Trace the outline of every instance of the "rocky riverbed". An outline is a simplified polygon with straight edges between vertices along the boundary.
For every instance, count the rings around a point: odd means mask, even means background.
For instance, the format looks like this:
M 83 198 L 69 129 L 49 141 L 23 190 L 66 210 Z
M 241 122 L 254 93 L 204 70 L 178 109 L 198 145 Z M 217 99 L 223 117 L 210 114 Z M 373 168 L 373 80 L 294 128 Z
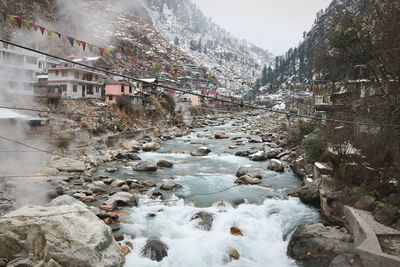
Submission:
M 288 149 L 285 118 L 269 115 L 249 114 L 217 116 L 208 116 L 194 120 L 191 127 L 170 127 L 162 130 L 154 129 L 106 139 L 99 138 L 88 146 L 72 153 L 67 157 L 54 156 L 36 179 L 47 184 L 47 194 L 51 199 L 63 195 L 72 196 L 78 203 L 69 200 L 61 203 L 72 218 L 63 222 L 66 232 L 81 231 L 73 238 L 91 240 L 76 246 L 73 241 L 70 245 L 84 248 L 89 254 L 101 248 L 106 250 L 106 258 L 93 257 L 93 261 L 77 263 L 87 266 L 161 266 L 222 266 L 230 262 L 230 266 L 293 266 L 297 263 L 287 255 L 287 248 L 291 236 L 298 226 L 305 223 L 318 223 L 320 219 L 317 210 L 300 202 L 298 198 L 287 197 L 288 192 L 302 183 L 293 173 L 288 165 L 296 159 L 296 148 Z M 316 241 L 304 257 L 304 248 L 298 249 L 306 239 L 299 238 L 299 229 L 290 242 L 288 254 L 295 259 L 314 264 L 328 263 L 339 254 L 352 253 L 348 249 L 352 236 L 342 236 L 343 229 L 326 229 L 321 224 L 316 232 L 303 230 L 305 236 L 313 235 L 317 239 L 325 230 L 330 233 L 323 242 Z M 0 228 L 10 229 L 5 236 L 9 245 L 21 247 L 20 243 L 32 240 L 25 234 L 31 222 L 19 218 L 29 212 L 29 218 L 54 215 L 59 220 L 65 219 L 51 213 L 52 203 L 47 208 L 25 207 L 3 217 L 0 221 Z M 36 228 L 41 241 L 21 248 L 26 253 L 37 251 L 35 258 L 27 258 L 28 264 L 43 262 L 50 266 L 67 266 L 68 257 L 46 256 L 59 251 L 55 247 L 66 245 L 62 238 L 51 239 L 54 229 L 49 222 L 44 221 L 45 226 Z M 100 245 L 90 238 L 90 231 L 85 231 L 84 218 L 74 220 L 73 216 L 80 217 L 80 212 L 93 214 L 108 227 L 99 237 L 104 239 Z M 25 254 L 13 254 L 4 247 L 0 247 L 0 258 L 10 266 L 18 266 Z M 337 251 L 317 249 L 336 239 L 340 239 Z M 5 212 L 12 204 L 12 195 L 6 195 L 1 200 Z M 11 193 L 16 180 L 1 183 L 5 192 Z M 74 252 L 64 250 L 72 258 Z M 127 260 L 121 260 L 119 255 L 125 255 Z M 119 251 L 115 250 L 116 241 L 119 245 Z M 108 241 L 112 232 L 113 241 Z M 56 246 L 45 246 L 50 242 Z M 115 257 L 111 263 L 108 257 Z

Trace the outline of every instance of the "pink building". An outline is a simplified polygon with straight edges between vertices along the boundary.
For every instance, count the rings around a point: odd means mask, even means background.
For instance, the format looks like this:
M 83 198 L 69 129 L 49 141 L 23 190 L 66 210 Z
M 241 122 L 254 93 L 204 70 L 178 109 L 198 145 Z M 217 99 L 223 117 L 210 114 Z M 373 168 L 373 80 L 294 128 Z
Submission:
M 106 82 L 105 87 L 105 98 L 106 103 L 111 104 L 116 104 L 117 98 L 117 97 L 122 95 L 126 95 L 130 96 L 132 103 L 134 103 L 136 98 L 136 94 L 142 90 L 142 83 L 138 82 L 135 82 L 129 83 L 126 81 L 121 80 L 121 81 Z

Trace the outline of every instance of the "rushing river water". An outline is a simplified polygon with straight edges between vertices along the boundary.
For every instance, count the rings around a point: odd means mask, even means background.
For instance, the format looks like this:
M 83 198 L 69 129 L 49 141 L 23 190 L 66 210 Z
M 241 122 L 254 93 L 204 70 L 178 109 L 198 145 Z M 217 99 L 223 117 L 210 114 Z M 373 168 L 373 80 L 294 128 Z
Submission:
M 127 256 L 126 267 L 162 266 L 193 267 L 241 266 L 245 267 L 288 266 L 296 266 L 295 262 L 285 255 L 290 235 L 299 224 L 319 220 L 318 213 L 313 209 L 302 204 L 298 199 L 285 197 L 288 190 L 301 183 L 291 172 L 279 173 L 268 171 L 266 162 L 254 162 L 246 158 L 233 156 L 235 151 L 253 147 L 261 147 L 262 144 L 248 143 L 236 149 L 227 149 L 233 144 L 231 138 L 238 137 L 260 139 L 259 137 L 242 133 L 229 124 L 221 127 L 210 127 L 199 131 L 214 131 L 222 129 L 226 131 L 230 138 L 221 140 L 198 138 L 196 133 L 163 143 L 160 151 L 156 153 L 140 153 L 139 156 L 144 160 L 155 162 L 162 159 L 174 162 L 173 169 L 160 169 L 154 173 L 138 173 L 125 168 L 121 173 L 131 174 L 139 181 L 151 180 L 158 183 L 167 178 L 173 178 L 183 189 L 171 192 L 162 191 L 165 200 L 177 200 L 169 202 L 161 203 L 148 197 L 142 197 L 138 207 L 130 208 L 128 222 L 122 226 L 122 230 L 132 236 L 133 252 Z M 169 246 L 168 255 L 162 262 L 156 262 L 139 255 L 148 237 L 158 237 Z M 260 168 L 263 173 L 263 183 L 258 186 L 243 185 L 234 187 L 235 175 L 238 168 L 246 164 Z M 190 219 L 198 211 L 206 211 L 215 215 L 211 230 L 207 231 L 196 228 L 196 222 Z M 195 157 L 179 152 L 183 151 L 192 151 L 201 144 L 205 144 L 213 151 L 206 157 Z M 228 262 L 228 251 L 231 247 L 240 253 L 240 260 Z M 236 226 L 241 229 L 243 236 L 234 236 L 230 234 L 230 226 Z M 240 199 L 246 199 L 246 203 L 238 206 L 233 204 Z M 147 216 L 152 213 L 156 216 Z

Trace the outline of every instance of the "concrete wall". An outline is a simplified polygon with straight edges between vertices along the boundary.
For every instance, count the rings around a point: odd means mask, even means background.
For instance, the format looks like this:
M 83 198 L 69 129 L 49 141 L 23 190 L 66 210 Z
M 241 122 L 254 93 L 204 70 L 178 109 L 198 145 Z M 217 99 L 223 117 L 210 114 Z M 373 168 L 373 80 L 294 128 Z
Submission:
M 364 267 L 400 267 L 400 257 L 390 255 L 383 252 L 380 246 L 379 241 L 373 229 L 357 214 L 356 210 L 348 206 L 345 206 L 344 211 L 349 228 L 350 232 L 354 233 L 353 234 L 354 244 L 354 249 L 355 253 L 359 258 L 361 262 Z

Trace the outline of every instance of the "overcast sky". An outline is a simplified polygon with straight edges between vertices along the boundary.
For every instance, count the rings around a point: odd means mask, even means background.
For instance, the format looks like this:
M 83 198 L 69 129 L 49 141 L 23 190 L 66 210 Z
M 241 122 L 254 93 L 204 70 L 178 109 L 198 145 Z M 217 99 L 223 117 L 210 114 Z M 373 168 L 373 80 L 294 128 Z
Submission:
M 215 22 L 239 38 L 243 38 L 260 47 L 268 50 L 276 55 L 284 54 L 290 47 L 297 46 L 302 39 L 303 32 L 310 30 L 315 18 L 317 11 L 327 8 L 332 0 L 191 0 L 196 3 L 207 17 L 211 17 Z

